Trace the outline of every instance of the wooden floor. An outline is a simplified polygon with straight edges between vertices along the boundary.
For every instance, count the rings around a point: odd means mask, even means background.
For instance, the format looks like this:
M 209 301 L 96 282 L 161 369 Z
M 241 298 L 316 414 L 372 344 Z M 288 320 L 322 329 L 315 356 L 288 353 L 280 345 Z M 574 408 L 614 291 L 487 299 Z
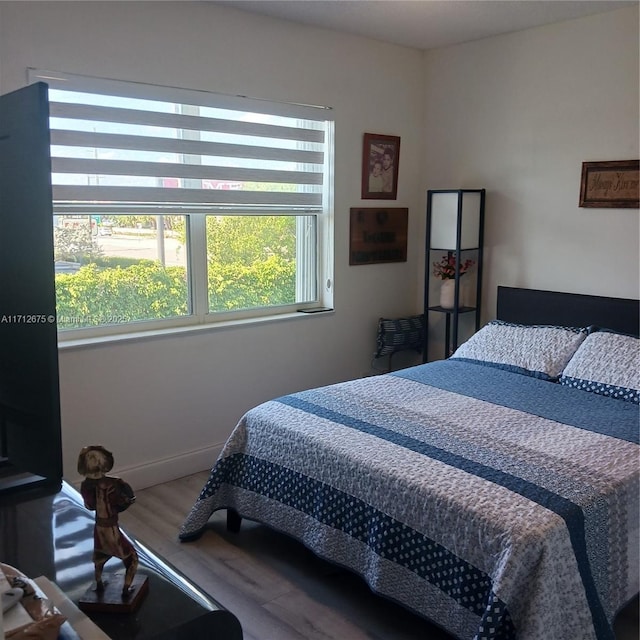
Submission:
M 196 542 L 179 543 L 176 533 L 208 477 L 207 471 L 174 481 L 139 491 L 136 503 L 120 516 L 120 525 L 173 565 L 239 618 L 246 640 L 451 640 L 451 636 L 392 602 L 375 596 L 359 578 L 315 557 L 300 544 L 263 526 L 243 520 L 240 534 L 226 532 L 224 512 L 214 514 L 208 531 Z M 616 640 L 636 640 L 640 638 L 637 600 L 617 617 Z

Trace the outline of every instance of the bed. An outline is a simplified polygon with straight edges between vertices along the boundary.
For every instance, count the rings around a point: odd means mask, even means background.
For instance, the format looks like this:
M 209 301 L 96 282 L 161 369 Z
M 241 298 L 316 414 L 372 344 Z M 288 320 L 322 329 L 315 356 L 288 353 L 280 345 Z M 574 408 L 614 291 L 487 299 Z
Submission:
M 249 411 L 236 426 L 180 531 L 180 539 L 187 542 L 201 536 L 213 511 L 227 508 L 228 526 L 238 531 L 242 518 L 258 521 L 298 539 L 318 555 L 360 574 L 373 590 L 426 617 L 459 639 L 538 640 L 614 639 L 612 626 L 616 613 L 638 593 L 639 500 L 639 396 L 638 301 L 499 287 L 496 320 L 487 324 L 448 359 L 381 375 L 345 382 L 276 398 Z

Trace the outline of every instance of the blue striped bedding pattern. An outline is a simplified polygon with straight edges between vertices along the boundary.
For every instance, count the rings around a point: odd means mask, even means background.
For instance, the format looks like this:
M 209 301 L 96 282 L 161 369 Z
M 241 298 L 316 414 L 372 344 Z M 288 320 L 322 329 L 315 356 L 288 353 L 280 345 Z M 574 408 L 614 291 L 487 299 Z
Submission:
M 638 410 L 634 405 L 535 378 L 460 360 L 447 360 L 380 376 L 361 379 L 288 395 L 258 406 L 247 413 L 233 431 L 179 534 L 184 541 L 200 536 L 214 510 L 232 508 L 245 518 L 262 522 L 302 541 L 319 555 L 361 574 L 374 591 L 400 602 L 462 639 L 574 640 L 578 638 L 613 639 L 612 623 L 616 613 L 638 590 Z

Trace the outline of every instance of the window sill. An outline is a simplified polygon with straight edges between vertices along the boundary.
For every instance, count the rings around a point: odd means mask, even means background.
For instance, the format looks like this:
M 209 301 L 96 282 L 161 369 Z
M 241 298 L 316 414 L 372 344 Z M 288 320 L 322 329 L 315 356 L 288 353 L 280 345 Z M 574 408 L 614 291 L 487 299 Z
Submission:
M 58 350 L 62 351 L 79 349 L 125 342 L 133 342 L 171 338 L 182 335 L 205 332 L 210 332 L 255 326 L 269 323 L 307 318 L 318 316 L 334 315 L 335 309 L 322 308 L 322 310 L 302 312 L 298 311 L 274 315 L 201 324 L 123 333 L 74 339 L 60 339 L 60 332 L 58 336 Z

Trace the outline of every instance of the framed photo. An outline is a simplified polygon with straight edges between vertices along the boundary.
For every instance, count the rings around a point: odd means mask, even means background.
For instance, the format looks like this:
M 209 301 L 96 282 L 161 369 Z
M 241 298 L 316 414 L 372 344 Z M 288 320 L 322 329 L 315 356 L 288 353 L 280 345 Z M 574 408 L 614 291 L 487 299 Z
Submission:
M 582 170 L 579 206 L 593 208 L 640 208 L 640 187 L 639 176 L 640 160 L 619 161 L 582 162 Z
M 397 196 L 397 190 L 400 144 L 400 137 L 378 134 L 364 133 L 362 168 L 362 199 L 386 199 L 395 200 Z
M 408 214 L 408 208 L 375 208 L 350 208 L 350 217 L 349 265 L 355 265 L 374 264 L 392 262 L 407 262 Z

